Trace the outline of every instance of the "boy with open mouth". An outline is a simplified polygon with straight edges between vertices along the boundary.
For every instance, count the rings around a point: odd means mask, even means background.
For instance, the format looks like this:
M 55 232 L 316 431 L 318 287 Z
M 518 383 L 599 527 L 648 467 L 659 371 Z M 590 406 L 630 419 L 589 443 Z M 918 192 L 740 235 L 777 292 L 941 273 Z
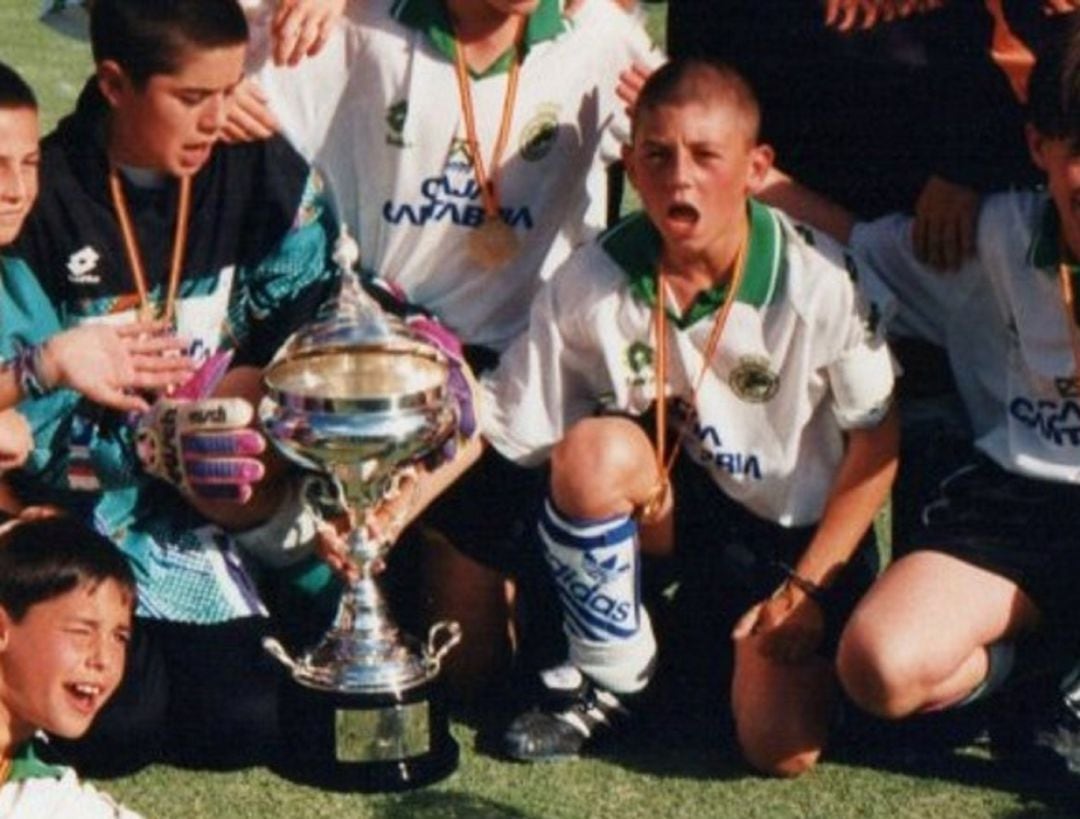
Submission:
M 535 300 L 527 334 L 512 346 L 489 381 L 484 434 L 506 457 L 529 464 L 551 455 L 550 495 L 538 527 L 542 548 L 557 590 L 568 647 L 565 662 L 542 673 L 538 703 L 512 721 L 503 739 L 507 755 L 527 761 L 575 756 L 589 740 L 625 715 L 628 699 L 645 690 L 657 665 L 657 646 L 642 590 L 659 564 L 641 572 L 642 553 L 662 560 L 682 582 L 673 604 L 687 659 L 704 672 L 728 659 L 733 720 L 740 750 L 752 766 L 765 773 L 794 776 L 813 765 L 826 741 L 834 683 L 832 652 L 840 625 L 876 571 L 871 522 L 893 482 L 898 441 L 891 406 L 893 371 L 890 356 L 856 294 L 839 246 L 752 199 L 771 167 L 772 151 L 757 141 L 759 107 L 748 85 L 731 68 L 702 59 L 673 61 L 654 73 L 641 92 L 624 161 L 646 211 L 629 217 L 569 258 Z M 651 411 L 652 425 L 637 420 Z

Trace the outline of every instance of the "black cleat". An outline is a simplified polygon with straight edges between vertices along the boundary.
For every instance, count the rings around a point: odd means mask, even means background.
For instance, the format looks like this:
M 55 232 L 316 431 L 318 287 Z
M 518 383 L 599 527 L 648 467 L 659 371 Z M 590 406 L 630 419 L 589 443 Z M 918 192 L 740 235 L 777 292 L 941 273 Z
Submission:
M 629 718 L 630 713 L 616 695 L 594 684 L 575 667 L 566 665 L 541 674 L 544 690 L 541 703 L 516 717 L 503 735 L 503 751 L 512 759 L 529 762 L 558 761 L 577 757 L 585 746 L 598 737 L 611 731 Z

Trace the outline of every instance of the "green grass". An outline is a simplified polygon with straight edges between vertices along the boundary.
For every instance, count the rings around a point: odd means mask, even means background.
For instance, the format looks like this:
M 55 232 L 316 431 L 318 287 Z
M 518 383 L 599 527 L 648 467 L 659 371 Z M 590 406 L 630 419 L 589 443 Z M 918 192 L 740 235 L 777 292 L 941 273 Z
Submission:
M 476 750 L 476 732 L 463 722 L 455 722 L 454 732 L 463 748 L 462 766 L 451 778 L 426 790 L 410 794 L 369 796 L 333 793 L 296 785 L 263 768 L 223 773 L 153 766 L 133 776 L 101 783 L 103 788 L 148 817 L 187 819 L 298 817 L 442 818 L 673 819 L 684 817 L 883 817 L 1061 817 L 1080 814 L 1078 797 L 1054 791 L 1053 782 L 997 765 L 978 749 L 914 757 L 901 753 L 826 762 L 809 775 L 795 781 L 772 781 L 750 776 L 720 739 L 708 742 L 648 733 L 631 746 L 603 758 L 549 766 L 524 766 L 500 761 Z M 54 32 L 36 21 L 39 0 L 1 0 L 0 5 L 0 58 L 22 71 L 39 95 L 46 129 L 67 111 L 91 67 L 86 42 Z M 654 37 L 662 31 L 663 4 L 647 6 Z M 692 715 L 697 722 L 717 721 L 716 713 Z

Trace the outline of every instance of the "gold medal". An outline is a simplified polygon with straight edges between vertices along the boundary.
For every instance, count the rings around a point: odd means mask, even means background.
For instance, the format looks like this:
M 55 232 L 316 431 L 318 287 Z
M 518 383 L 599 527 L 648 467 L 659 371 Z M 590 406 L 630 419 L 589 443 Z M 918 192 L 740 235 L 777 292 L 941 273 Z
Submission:
M 485 221 L 471 233 L 468 239 L 468 253 L 470 258 L 485 270 L 497 270 L 512 261 L 520 249 L 520 239 L 511 227 L 497 215 L 485 217 Z

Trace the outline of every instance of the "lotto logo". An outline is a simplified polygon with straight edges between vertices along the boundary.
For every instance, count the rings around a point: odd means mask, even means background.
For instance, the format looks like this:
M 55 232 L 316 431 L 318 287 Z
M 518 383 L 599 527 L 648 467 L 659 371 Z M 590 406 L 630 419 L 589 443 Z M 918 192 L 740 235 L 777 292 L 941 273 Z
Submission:
M 72 254 L 69 258 L 66 265 L 69 271 L 69 280 L 74 283 L 81 284 L 96 284 L 100 282 L 100 276 L 92 273 L 100 260 L 100 255 L 93 247 L 88 245 Z

